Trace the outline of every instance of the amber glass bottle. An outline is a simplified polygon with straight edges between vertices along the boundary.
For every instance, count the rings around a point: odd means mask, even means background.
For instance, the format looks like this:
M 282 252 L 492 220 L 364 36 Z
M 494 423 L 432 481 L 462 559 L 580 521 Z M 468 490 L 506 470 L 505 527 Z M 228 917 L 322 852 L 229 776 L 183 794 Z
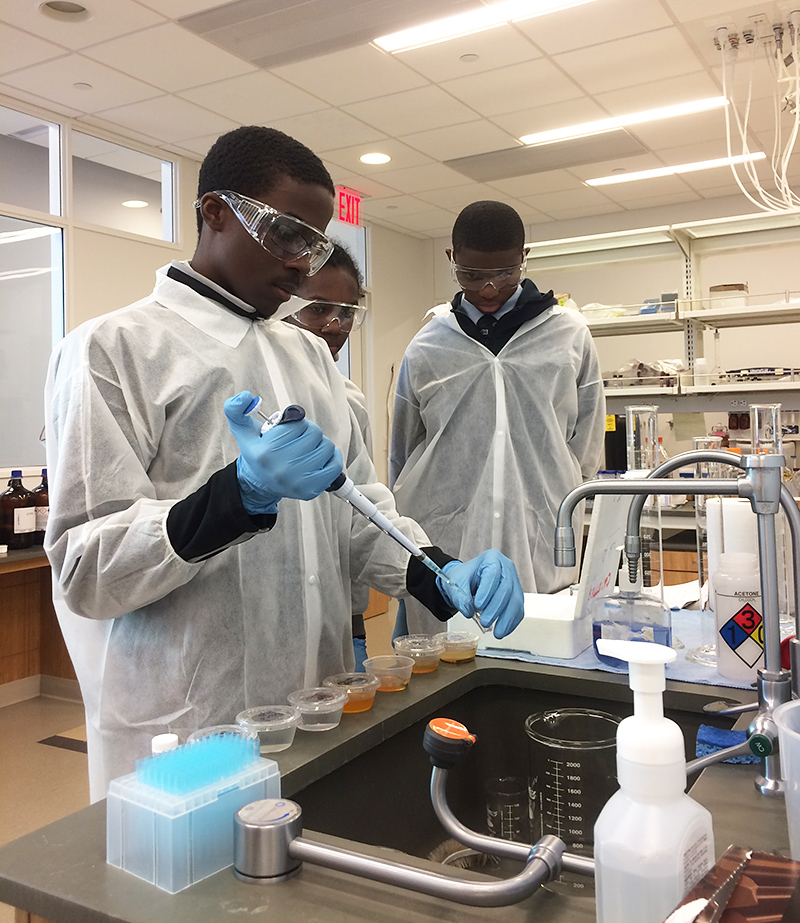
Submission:
M 49 491 L 47 474 L 47 470 L 45 467 L 42 471 L 42 481 L 33 491 L 35 507 L 35 521 L 34 544 L 41 545 L 43 544 L 49 513 Z
M 6 544 L 9 550 L 17 550 L 30 547 L 34 544 L 35 520 L 35 501 L 33 493 L 22 486 L 22 470 L 12 470 L 7 490 L 0 495 L 0 544 Z

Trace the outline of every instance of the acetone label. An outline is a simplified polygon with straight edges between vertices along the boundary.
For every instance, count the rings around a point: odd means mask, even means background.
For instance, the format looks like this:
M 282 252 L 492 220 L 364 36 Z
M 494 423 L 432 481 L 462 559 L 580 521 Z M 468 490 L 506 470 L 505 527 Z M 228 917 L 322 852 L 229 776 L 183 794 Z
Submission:
M 749 667 L 754 666 L 764 652 L 763 617 L 751 603 L 747 602 L 736 611 L 721 627 L 719 631 L 719 638 Z

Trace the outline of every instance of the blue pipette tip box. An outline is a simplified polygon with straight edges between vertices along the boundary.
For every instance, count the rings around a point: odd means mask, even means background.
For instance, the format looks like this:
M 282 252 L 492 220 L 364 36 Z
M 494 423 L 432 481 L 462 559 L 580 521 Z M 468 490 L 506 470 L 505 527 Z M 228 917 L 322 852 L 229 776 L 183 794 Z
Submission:
M 135 772 L 111 781 L 107 798 L 107 862 L 144 880 L 169 893 L 175 893 L 233 864 L 234 816 L 237 810 L 252 801 L 280 797 L 280 777 L 277 762 L 266 759 L 257 759 L 236 772 L 186 794 L 171 794 L 138 781 Z

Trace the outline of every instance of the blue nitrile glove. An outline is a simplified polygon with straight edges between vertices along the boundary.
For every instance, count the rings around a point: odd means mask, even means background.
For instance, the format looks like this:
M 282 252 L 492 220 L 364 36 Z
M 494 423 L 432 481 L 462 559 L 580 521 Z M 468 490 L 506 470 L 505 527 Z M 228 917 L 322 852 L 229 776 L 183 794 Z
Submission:
M 469 618 L 480 611 L 480 622 L 485 629 L 494 626 L 493 634 L 498 638 L 505 637 L 513 631 L 523 618 L 524 600 L 523 592 L 515 566 L 509 558 L 495 550 L 489 550 L 466 562 L 453 561 L 443 566 L 446 576 L 466 592 L 460 592 L 437 576 L 437 587 L 447 601 Z
M 226 401 L 224 407 L 229 426 L 236 439 L 241 453 L 237 461 L 237 472 L 243 504 L 249 514 L 277 513 L 277 502 L 283 498 L 310 500 L 324 492 L 343 470 L 343 457 L 331 440 L 324 436 L 319 426 L 307 419 L 276 425 L 262 434 L 260 424 L 244 413 L 254 399 L 250 392 L 244 391 Z

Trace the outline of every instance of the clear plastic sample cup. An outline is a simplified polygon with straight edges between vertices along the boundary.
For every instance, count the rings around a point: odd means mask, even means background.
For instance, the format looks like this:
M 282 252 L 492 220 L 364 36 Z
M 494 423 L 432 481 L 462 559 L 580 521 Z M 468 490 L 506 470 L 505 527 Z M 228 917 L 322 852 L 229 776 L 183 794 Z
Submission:
M 364 664 L 365 671 L 378 677 L 380 683 L 377 689 L 378 692 L 392 692 L 401 691 L 407 687 L 411 676 L 415 661 L 410 657 L 396 654 L 394 655 L 382 655 L 365 659 Z
M 344 705 L 347 699 L 347 693 L 330 687 L 315 687 L 292 692 L 287 696 L 289 703 L 297 709 L 299 716 L 298 726 L 301 730 L 312 731 L 322 731 L 334 728 L 339 725 Z
M 434 639 L 441 641 L 444 647 L 440 657 L 442 661 L 450 663 L 466 663 L 475 659 L 479 638 L 468 632 L 453 632 L 445 632 L 434 635 Z
M 547 833 L 563 838 L 569 852 L 591 857 L 593 853 L 594 825 L 604 805 L 618 787 L 616 776 L 616 734 L 621 718 L 595 709 L 563 708 L 530 715 L 524 724 L 529 740 L 529 788 L 531 823 L 531 837 L 534 842 Z M 592 893 L 592 878 L 563 871 L 561 876 L 545 887 L 555 891 Z
M 290 706 L 273 705 L 256 707 L 244 710 L 236 716 L 237 723 L 254 732 L 258 735 L 260 742 L 261 754 L 279 752 L 290 747 L 294 739 L 299 717 L 295 708 Z
M 358 713 L 366 711 L 372 707 L 379 682 L 378 676 L 368 673 L 344 673 L 328 677 L 323 680 L 323 685 L 346 693 L 347 697 L 343 707 L 343 713 Z
M 207 737 L 222 734 L 231 734 L 239 736 L 255 738 L 258 736 L 255 731 L 241 724 L 224 724 L 199 729 L 188 735 L 186 743 Z
M 780 704 L 773 712 L 773 717 L 778 728 L 782 771 L 784 777 L 785 795 L 791 857 L 800 861 L 800 699 Z
M 438 636 L 423 634 L 413 634 L 398 637 L 394 639 L 393 646 L 398 653 L 414 659 L 413 673 L 417 674 L 434 672 L 438 668 L 441 655 L 445 646 Z

